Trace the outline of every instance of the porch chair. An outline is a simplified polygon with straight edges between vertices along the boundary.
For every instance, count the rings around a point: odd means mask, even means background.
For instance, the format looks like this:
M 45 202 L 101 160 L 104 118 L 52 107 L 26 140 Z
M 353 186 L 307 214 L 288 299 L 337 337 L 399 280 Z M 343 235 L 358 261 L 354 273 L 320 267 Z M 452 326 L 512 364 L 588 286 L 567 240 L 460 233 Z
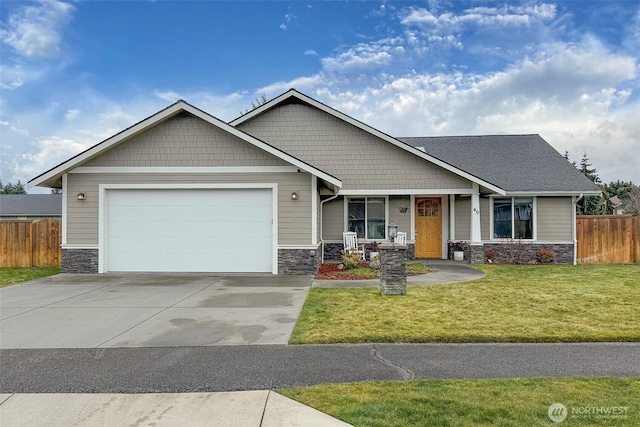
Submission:
M 364 260 L 365 253 L 364 244 L 358 244 L 357 239 L 357 234 L 354 232 L 343 232 L 343 241 L 344 249 L 348 254 L 355 253 L 359 253 Z
M 406 245 L 407 232 L 397 232 L 396 238 L 395 239 L 395 243 L 402 245 Z

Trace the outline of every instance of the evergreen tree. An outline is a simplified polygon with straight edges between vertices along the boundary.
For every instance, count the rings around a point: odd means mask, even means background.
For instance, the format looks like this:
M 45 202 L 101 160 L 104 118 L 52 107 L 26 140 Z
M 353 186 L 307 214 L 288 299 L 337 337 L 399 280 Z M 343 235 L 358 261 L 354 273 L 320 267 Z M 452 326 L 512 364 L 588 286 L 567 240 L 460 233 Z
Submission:
M 611 214 L 613 210 L 610 200 L 610 196 L 601 181 L 597 173 L 597 169 L 593 168 L 589 160 L 587 153 L 584 153 L 579 166 L 579 168 L 574 161 L 573 163 L 583 174 L 597 185 L 602 192 L 602 196 L 586 196 L 579 200 L 576 206 L 578 216 L 579 215 L 600 215 Z M 565 158 L 568 158 L 568 153 L 565 151 Z
M 18 181 L 15 185 L 10 182 L 3 186 L 2 182 L 0 180 L 0 194 L 26 194 L 26 188 L 24 184 L 19 180 Z
M 633 182 L 629 181 L 628 182 L 619 180 L 614 182 L 613 181 L 608 184 L 605 184 L 605 188 L 609 194 L 613 197 L 614 196 L 618 196 L 622 200 L 628 199 L 629 195 L 633 188 L 637 187 Z

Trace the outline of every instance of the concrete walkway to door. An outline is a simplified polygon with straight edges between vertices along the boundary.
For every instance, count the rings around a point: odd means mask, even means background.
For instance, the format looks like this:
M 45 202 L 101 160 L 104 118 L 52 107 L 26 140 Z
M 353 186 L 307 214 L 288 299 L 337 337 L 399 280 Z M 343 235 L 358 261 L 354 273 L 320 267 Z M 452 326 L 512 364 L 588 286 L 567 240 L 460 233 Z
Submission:
M 290 276 L 219 274 L 60 274 L 0 289 L 0 349 L 35 348 L 85 348 L 201 346 L 247 344 L 287 344 L 312 281 L 312 276 Z
M 407 262 L 420 262 L 428 266 L 430 271 L 428 274 L 416 275 L 407 277 L 407 285 L 437 285 L 470 281 L 480 279 L 484 277 L 485 273 L 477 269 L 475 269 L 465 262 L 446 260 L 441 260 L 431 259 L 429 260 L 412 260 Z M 312 287 L 334 288 L 349 287 L 377 287 L 381 284 L 379 279 L 361 280 L 316 280 L 312 282 Z

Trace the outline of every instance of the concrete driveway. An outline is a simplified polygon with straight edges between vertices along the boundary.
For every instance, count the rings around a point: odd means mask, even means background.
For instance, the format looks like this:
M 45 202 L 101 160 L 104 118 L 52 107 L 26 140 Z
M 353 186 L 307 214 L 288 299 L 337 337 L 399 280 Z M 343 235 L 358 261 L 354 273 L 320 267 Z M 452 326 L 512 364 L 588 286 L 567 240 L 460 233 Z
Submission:
M 61 274 L 0 289 L 0 348 L 91 348 L 203 346 L 245 344 L 286 344 L 290 336 L 312 281 L 312 276 L 177 274 L 110 274 L 92 275 Z

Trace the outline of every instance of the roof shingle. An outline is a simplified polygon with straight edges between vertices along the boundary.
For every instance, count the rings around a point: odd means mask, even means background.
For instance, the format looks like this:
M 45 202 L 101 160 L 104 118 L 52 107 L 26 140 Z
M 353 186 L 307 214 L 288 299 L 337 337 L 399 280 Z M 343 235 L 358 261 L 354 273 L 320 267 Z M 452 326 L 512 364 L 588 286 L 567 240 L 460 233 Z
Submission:
M 0 215 L 5 216 L 37 216 L 41 215 L 54 216 L 60 216 L 62 213 L 62 195 L 58 194 L 4 194 L 0 196 Z
M 402 137 L 396 139 L 418 148 L 423 148 L 426 153 L 499 187 L 508 192 L 599 192 L 598 187 L 578 170 L 539 135 L 492 135 L 470 136 L 416 137 Z

